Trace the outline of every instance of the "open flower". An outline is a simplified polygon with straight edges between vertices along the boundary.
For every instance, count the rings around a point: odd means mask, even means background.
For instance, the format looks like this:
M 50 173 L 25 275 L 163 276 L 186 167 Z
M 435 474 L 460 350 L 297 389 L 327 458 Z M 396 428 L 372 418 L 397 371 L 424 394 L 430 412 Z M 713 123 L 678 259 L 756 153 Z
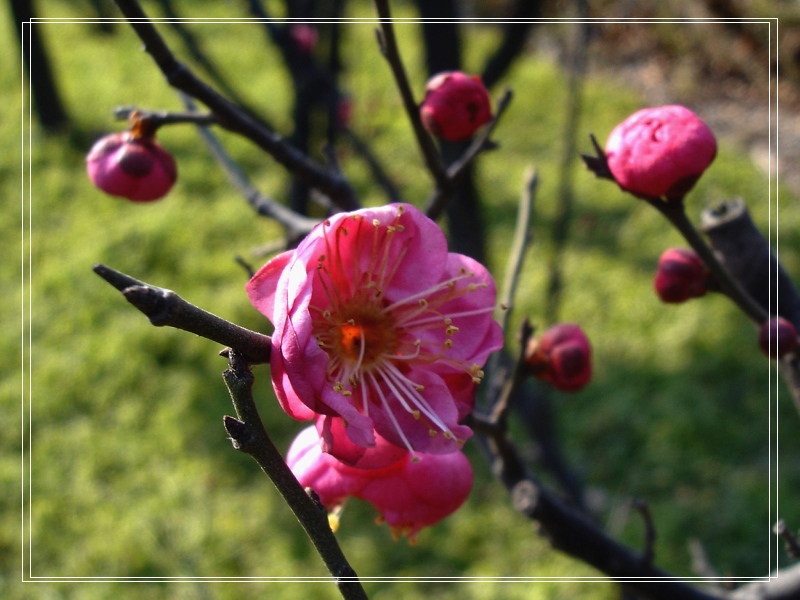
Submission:
M 675 198 L 682 197 L 689 191 L 716 156 L 717 148 L 715 137 L 709 127 L 689 109 L 679 105 L 668 105 L 659 107 L 642 109 L 629 117 L 615 128 L 608 138 L 605 149 L 609 168 L 618 184 L 624 189 L 638 196 Z
M 302 431 L 293 442 L 287 454 L 287 464 L 303 487 L 312 488 L 328 511 L 334 527 L 338 524 L 338 515 L 349 497 L 355 497 L 371 503 L 381 515 L 381 520 L 389 525 L 394 535 L 407 535 L 412 542 L 421 528 L 435 524 L 458 509 L 468 497 L 473 481 L 473 473 L 470 463 L 462 452 L 439 455 L 419 453 L 414 454 L 402 449 L 391 462 L 377 468 L 357 468 L 346 465 L 322 450 L 321 440 L 315 428 L 309 427 Z
M 377 433 L 390 443 L 410 451 L 445 453 L 457 451 L 472 431 L 459 423 L 473 408 L 475 386 L 483 375 L 481 369 L 489 354 L 502 346 L 500 326 L 492 319 L 496 295 L 495 282 L 483 266 L 462 254 L 448 253 L 445 237 L 437 225 L 411 205 L 398 204 L 336 215 L 317 226 L 295 250 L 286 252 L 269 261 L 246 286 L 252 304 L 273 322 L 271 367 L 273 385 L 284 411 L 301 421 L 318 416 L 318 428 L 335 455 L 332 430 L 335 417 L 341 417 L 350 442 L 364 448 L 375 446 Z

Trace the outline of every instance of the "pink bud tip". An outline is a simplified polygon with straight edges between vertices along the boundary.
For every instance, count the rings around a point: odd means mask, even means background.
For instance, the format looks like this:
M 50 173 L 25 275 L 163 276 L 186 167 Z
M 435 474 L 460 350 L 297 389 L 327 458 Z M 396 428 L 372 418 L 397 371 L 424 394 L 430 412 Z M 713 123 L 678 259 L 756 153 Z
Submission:
M 297 48 L 304 54 L 310 54 L 317 45 L 319 36 L 318 31 L 314 26 L 303 23 L 298 23 L 290 26 L 289 31 L 291 37 Z
M 579 325 L 566 323 L 556 325 L 547 330 L 539 339 L 532 338 L 526 350 L 526 361 L 530 367 L 533 375 L 562 391 L 571 392 L 580 390 L 588 383 L 592 376 L 591 346 L 587 337 Z
M 489 94 L 480 77 L 468 75 L 462 72 L 455 71 L 440 73 L 429 80 L 426 86 L 426 95 L 420 107 L 420 115 L 424 126 L 431 134 L 449 141 L 458 141 L 470 138 L 478 129 L 492 119 L 491 104 Z
M 654 284 L 657 295 L 664 303 L 681 303 L 690 299 L 703 296 L 707 291 L 707 284 L 709 276 L 709 271 L 698 255 L 694 251 L 683 248 L 670 248 L 663 253 L 660 258 Z
M 160 199 L 168 193 L 177 178 L 177 168 L 173 157 L 156 142 L 152 139 L 135 137 L 130 131 L 108 135 L 96 142 L 86 157 L 87 172 L 93 184 L 98 188 L 111 195 L 123 197 L 136 202 L 147 202 Z
M 656 108 L 647 108 L 633 114 L 614 129 L 608 139 L 605 150 L 609 167 L 616 181 L 623 189 L 640 196 L 652 197 L 681 198 L 689 191 L 716 156 L 717 147 L 715 138 L 709 127 L 696 115 L 685 107 L 677 105 L 669 105 Z
M 773 317 L 763 324 L 759 333 L 759 345 L 764 354 L 772 358 L 777 359 L 794 350 L 798 344 L 798 339 L 797 332 L 793 324 L 789 321 L 781 317 Z

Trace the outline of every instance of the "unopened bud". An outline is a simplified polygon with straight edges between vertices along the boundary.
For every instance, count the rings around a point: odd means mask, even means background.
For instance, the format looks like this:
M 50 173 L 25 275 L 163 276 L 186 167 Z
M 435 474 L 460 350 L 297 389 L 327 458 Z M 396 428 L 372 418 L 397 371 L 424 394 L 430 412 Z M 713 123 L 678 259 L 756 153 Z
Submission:
M 538 338 L 532 338 L 529 342 L 526 351 L 525 359 L 533 375 L 562 391 L 569 392 L 581 390 L 589 381 L 592 374 L 591 345 L 583 330 L 576 324 L 565 323 L 553 326 Z
M 426 86 L 426 95 L 420 108 L 421 120 L 428 131 L 433 135 L 449 141 L 458 141 L 470 138 L 478 129 L 492 119 L 491 104 L 489 94 L 480 77 L 468 75 L 458 71 L 440 73 L 429 80 Z
M 98 188 L 111 195 L 123 197 L 136 202 L 147 202 L 160 199 L 168 193 L 177 178 L 177 168 L 172 155 L 150 137 L 137 137 L 131 132 L 123 132 L 106 136 L 95 143 L 86 158 L 87 172 L 93 184 Z
M 709 277 L 709 271 L 701 259 L 694 251 L 684 248 L 670 248 L 661 254 L 654 283 L 655 290 L 660 299 L 666 303 L 681 303 L 690 299 L 703 296 L 708 290 L 707 285 Z
M 782 357 L 796 348 L 798 344 L 798 339 L 797 332 L 793 324 L 785 318 L 779 317 L 773 317 L 763 324 L 759 333 L 759 345 L 763 353 L 768 356 L 775 359 Z
M 715 138 L 709 127 L 689 109 L 679 105 L 669 105 L 660 107 L 643 109 L 630 116 L 613 130 L 608 139 L 605 150 L 609 168 L 618 184 L 624 189 L 636 195 L 651 197 L 681 198 L 689 191 L 716 156 L 717 146 Z

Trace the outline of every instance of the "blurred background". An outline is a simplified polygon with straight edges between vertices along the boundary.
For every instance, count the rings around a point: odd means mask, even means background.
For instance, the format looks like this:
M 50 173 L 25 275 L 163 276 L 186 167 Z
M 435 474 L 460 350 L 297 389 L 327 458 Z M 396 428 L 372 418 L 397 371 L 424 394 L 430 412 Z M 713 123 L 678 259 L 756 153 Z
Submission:
M 742 197 L 796 283 L 800 272 L 800 170 L 800 9 L 789 1 L 593 1 L 590 11 L 573 2 L 505 2 L 456 2 L 462 69 L 479 74 L 510 34 L 504 24 L 484 21 L 534 9 L 547 20 L 527 28 L 517 54 L 492 88 L 493 98 L 511 86 L 515 97 L 492 137 L 500 148 L 480 157 L 473 174 L 488 267 L 501 281 L 525 172 L 533 164 L 540 176 L 530 248 L 507 340 L 513 350 L 514 332 L 524 316 L 543 328 L 554 318 L 580 323 L 594 344 L 595 375 L 591 384 L 577 395 L 553 395 L 554 425 L 566 461 L 581 483 L 592 518 L 631 547 L 641 548 L 645 528 L 629 500 L 646 499 L 657 530 L 656 563 L 679 576 L 696 576 L 692 562 L 702 555 L 720 576 L 758 577 L 789 563 L 770 529 L 779 516 L 800 528 L 798 413 L 757 346 L 755 329 L 725 298 L 712 296 L 678 306 L 662 306 L 651 287 L 660 252 L 683 242 L 653 210 L 582 168 L 576 154 L 591 152 L 590 132 L 603 144 L 612 127 L 639 108 L 680 102 L 695 111 L 719 135 L 719 156 L 686 200 L 691 218 L 724 198 Z M 161 129 L 158 140 L 176 156 L 180 178 L 168 197 L 154 204 L 138 205 L 99 193 L 86 177 L 84 158 L 96 138 L 125 128 L 111 113 L 119 105 L 180 111 L 182 105 L 126 23 L 97 21 L 119 15 L 111 2 L 37 1 L 35 36 L 43 45 L 56 88 L 31 111 L 30 90 L 21 59 L 2 71 L 0 130 L 9 142 L 0 160 L 8 217 L 2 221 L 4 312 L 13 316 L 1 341 L 6 360 L 0 398 L 6 417 L 0 468 L 3 487 L 0 535 L 0 595 L 6 598 L 247 598 L 336 598 L 332 583 L 265 581 L 271 578 L 325 577 L 327 572 L 285 504 L 251 459 L 231 449 L 221 418 L 233 411 L 220 375 L 226 365 L 215 344 L 183 332 L 153 327 L 90 269 L 98 261 L 155 285 L 170 288 L 192 303 L 241 325 L 269 333 L 269 322 L 252 308 L 243 290 L 247 277 L 236 256 L 258 267 L 267 257 L 253 252 L 282 241 L 280 226 L 258 217 L 231 186 L 189 124 Z M 353 567 L 363 577 L 416 579 L 365 583 L 370 598 L 620 598 L 619 589 L 590 568 L 551 549 L 529 521 L 516 514 L 475 443 L 466 445 L 477 475 L 474 490 L 461 511 L 420 535 L 417 547 L 394 541 L 369 506 L 352 501 L 336 534 Z M 278 46 L 250 16 L 248 2 L 142 2 L 149 16 L 204 17 L 178 28 L 164 21 L 157 26 L 174 52 L 202 78 L 214 82 L 213 66 L 233 93 L 287 137 L 294 131 L 295 85 Z M 339 81 L 351 104 L 350 127 L 378 159 L 405 201 L 422 206 L 431 188 L 388 68 L 376 47 L 372 4 L 352 1 L 344 4 Z M 263 193 L 287 203 L 293 191 L 284 169 L 248 142 L 218 130 L 221 142 Z M 428 67 L 417 3 L 392 2 L 401 51 L 418 100 L 422 97 Z M 255 368 L 258 408 L 275 443 L 284 451 L 303 425 L 285 416 L 273 398 L 267 366 Z M 351 139 L 343 135 L 337 149 L 340 165 L 366 204 L 381 204 L 386 198 Z M 555 485 L 552 475 L 536 467 L 538 450 L 521 418 L 512 422 L 515 439 L 539 476 Z M 11 9 L 31 5 L 12 1 L 2 15 L 4 55 L 21 57 Z M 565 240 L 555 239 L 565 196 L 572 200 Z M 564 286 L 556 300 L 547 290 L 553 264 L 560 267 Z M 329 25 L 319 24 L 320 42 L 311 52 L 324 59 Z M 20 585 L 22 539 L 27 576 L 51 580 Z M 287 16 L 286 2 L 263 2 L 275 18 Z M 584 27 L 574 19 L 584 16 L 618 18 Z M 431 582 L 425 578 L 482 577 L 480 582 Z M 186 31 L 209 64 L 193 58 Z M 202 579 L 255 578 L 249 582 L 209 582 Z M 322 161 L 320 137 L 308 149 Z M 149 584 L 102 580 L 161 579 Z M 544 578 L 533 583 L 498 578 Z M 41 56 L 30 71 L 41 75 Z

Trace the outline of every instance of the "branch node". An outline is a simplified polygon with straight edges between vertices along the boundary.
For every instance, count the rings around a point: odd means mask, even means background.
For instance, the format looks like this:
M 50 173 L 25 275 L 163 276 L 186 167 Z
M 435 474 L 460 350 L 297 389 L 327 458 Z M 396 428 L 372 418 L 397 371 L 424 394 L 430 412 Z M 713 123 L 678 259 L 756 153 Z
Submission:
M 253 436 L 247 424 L 233 417 L 227 415 L 223 417 L 223 423 L 231 441 L 234 449 L 247 453 L 253 441 Z
M 655 544 L 656 536 L 655 527 L 649 507 L 646 501 L 642 499 L 636 498 L 631 501 L 631 507 L 640 514 L 643 520 L 645 529 L 644 546 L 641 558 L 642 564 L 648 566 L 653 564 L 655 556 Z
M 513 488 L 511 493 L 513 506 L 519 512 L 530 518 L 535 518 L 535 514 L 538 508 L 539 494 L 537 486 L 530 480 L 525 479 L 518 482 Z
M 773 530 L 776 535 L 784 540 L 785 544 L 785 550 L 790 557 L 796 559 L 800 558 L 800 544 L 796 535 L 788 527 L 784 519 L 780 519 L 774 526 Z

